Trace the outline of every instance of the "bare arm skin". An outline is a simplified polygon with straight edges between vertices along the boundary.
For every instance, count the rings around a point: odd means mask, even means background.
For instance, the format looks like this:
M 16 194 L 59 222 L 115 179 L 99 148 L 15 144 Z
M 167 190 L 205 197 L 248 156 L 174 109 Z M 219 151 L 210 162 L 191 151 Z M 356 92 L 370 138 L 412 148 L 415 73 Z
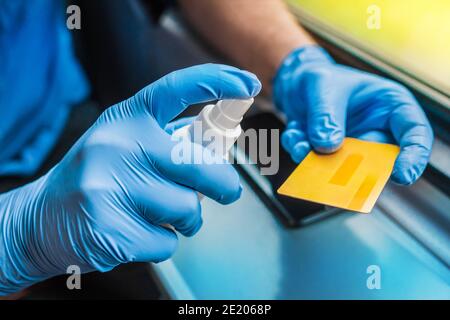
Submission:
M 266 94 L 271 92 L 271 82 L 283 59 L 293 50 L 301 46 L 315 43 L 305 30 L 298 25 L 282 0 L 178 0 L 185 16 L 198 32 L 211 44 L 229 58 L 240 66 L 256 74 L 263 83 Z

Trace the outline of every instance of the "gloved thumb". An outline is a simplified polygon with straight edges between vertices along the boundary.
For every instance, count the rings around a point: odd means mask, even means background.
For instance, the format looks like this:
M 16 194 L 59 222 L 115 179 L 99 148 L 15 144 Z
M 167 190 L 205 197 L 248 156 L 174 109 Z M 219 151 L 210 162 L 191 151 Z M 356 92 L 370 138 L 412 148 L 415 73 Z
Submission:
M 339 149 L 345 137 L 345 128 L 346 110 L 348 98 L 337 90 L 331 84 L 330 74 L 325 71 L 321 74 L 316 71 L 315 74 L 305 81 L 306 99 L 307 111 L 307 129 L 308 139 L 312 147 L 317 151 L 323 153 L 331 153 Z
M 142 103 L 135 104 L 138 111 L 143 108 L 150 112 L 155 118 L 159 125 L 163 128 L 190 105 L 222 99 L 247 99 L 251 97 L 255 97 L 261 90 L 261 83 L 255 75 L 249 72 L 225 65 L 213 64 L 204 64 L 176 71 L 169 74 L 139 92 L 135 97 L 142 98 Z

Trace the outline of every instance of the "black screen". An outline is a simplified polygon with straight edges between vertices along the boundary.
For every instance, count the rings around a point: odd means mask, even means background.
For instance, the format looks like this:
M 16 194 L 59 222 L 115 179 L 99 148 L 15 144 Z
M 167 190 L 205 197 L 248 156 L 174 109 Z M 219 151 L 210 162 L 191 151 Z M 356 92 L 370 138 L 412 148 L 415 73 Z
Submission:
M 325 205 L 318 204 L 289 197 L 277 194 L 276 191 L 295 169 L 297 164 L 292 161 L 289 154 L 280 145 L 279 156 L 279 169 L 277 173 L 273 175 L 266 175 L 262 178 L 269 182 L 272 190 L 270 194 L 256 181 L 250 176 L 243 166 L 237 166 L 260 197 L 281 220 L 287 227 L 295 227 L 303 225 L 316 220 L 314 216 L 327 216 Z M 280 133 L 284 130 L 284 125 L 273 113 L 265 112 L 256 115 L 245 117 L 241 124 L 243 131 L 251 128 L 256 129 L 257 134 L 259 129 L 278 129 Z M 258 159 L 256 166 L 260 169 L 264 166 Z M 270 153 L 270 135 L 266 135 Z M 258 133 L 258 142 L 261 138 Z M 248 156 L 248 150 L 245 151 Z

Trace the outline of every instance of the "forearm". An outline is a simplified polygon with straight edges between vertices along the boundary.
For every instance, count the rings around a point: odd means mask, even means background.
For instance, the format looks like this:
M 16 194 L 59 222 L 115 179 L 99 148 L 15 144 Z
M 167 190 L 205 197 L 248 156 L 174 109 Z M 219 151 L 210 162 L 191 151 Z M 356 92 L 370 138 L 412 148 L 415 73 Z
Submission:
M 314 43 L 314 41 L 297 23 L 282 0 L 179 0 L 182 10 L 189 21 L 198 31 L 203 36 L 215 47 L 240 66 L 255 73 L 262 81 L 266 92 L 271 92 L 271 83 L 283 59 L 294 49 L 301 46 Z

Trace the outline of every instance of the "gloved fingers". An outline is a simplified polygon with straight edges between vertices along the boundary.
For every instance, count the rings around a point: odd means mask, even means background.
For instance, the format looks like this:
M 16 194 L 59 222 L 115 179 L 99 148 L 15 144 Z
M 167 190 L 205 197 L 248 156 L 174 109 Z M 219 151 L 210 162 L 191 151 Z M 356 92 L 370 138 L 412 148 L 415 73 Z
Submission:
M 311 146 L 308 141 L 304 140 L 306 141 L 301 141 L 296 144 L 293 149 L 291 156 L 294 162 L 299 163 L 304 160 L 304 159 L 309 153 L 312 150 Z
M 175 131 L 188 125 L 192 124 L 196 117 L 194 116 L 192 117 L 184 117 L 173 121 L 167 124 L 165 128 L 163 129 L 170 135 L 172 135 Z
M 357 138 L 362 140 L 378 142 L 383 143 L 394 144 L 395 140 L 391 134 L 387 132 L 378 130 L 374 130 L 372 131 L 366 132 L 357 136 Z
M 160 79 L 151 85 L 143 89 L 137 96 L 143 99 L 137 99 L 145 105 L 136 107 L 141 108 L 147 108 L 151 115 L 155 117 L 160 126 L 164 128 L 168 122 L 174 118 L 190 105 L 205 102 L 222 99 L 244 99 L 256 96 L 261 91 L 261 83 L 254 74 L 230 66 L 215 64 L 206 64 L 188 68 L 173 72 Z
M 304 132 L 305 127 L 303 123 L 297 120 L 293 120 L 289 121 L 286 127 L 286 129 L 292 129 L 303 130 Z
M 395 163 L 392 177 L 393 181 L 405 185 L 413 184 L 421 175 L 425 169 L 431 154 L 433 139 L 433 132 L 430 124 L 427 119 L 425 114 L 419 105 L 413 98 L 405 97 L 405 101 L 391 113 L 389 120 L 389 124 L 393 135 L 395 139 L 400 146 L 401 150 L 399 155 Z
M 201 208 L 198 196 L 196 192 L 189 188 L 178 184 L 163 177 L 152 177 L 149 179 L 145 179 L 146 182 L 139 185 L 131 193 L 140 215 L 148 222 L 153 225 L 171 225 L 179 232 L 185 236 L 193 236 L 202 226 Z
M 306 74 L 304 80 L 306 85 L 303 90 L 306 90 L 305 96 L 307 108 L 307 129 L 308 139 L 313 148 L 317 151 L 323 153 L 331 153 L 339 149 L 345 136 L 345 124 L 348 95 L 335 87 L 334 83 L 333 74 L 326 70 L 316 70 L 314 73 Z
M 301 162 L 311 150 L 311 146 L 307 140 L 307 137 L 304 131 L 297 129 L 298 125 L 293 121 L 288 124 L 287 129 L 283 133 L 281 138 L 281 142 L 284 149 L 290 154 L 293 161 L 297 163 Z
M 169 179 L 181 185 L 184 185 L 199 192 L 204 195 L 222 204 L 228 204 L 234 202 L 240 197 L 242 190 L 239 180 L 239 176 L 234 168 L 223 158 L 198 144 L 190 142 L 189 139 L 181 139 L 181 141 L 173 141 L 169 135 L 164 134 L 158 147 L 160 150 L 155 153 L 155 165 L 162 174 Z
M 120 241 L 120 250 L 125 253 L 126 261 L 118 261 L 122 263 L 127 262 L 160 262 L 169 259 L 174 253 L 178 245 L 178 237 L 174 231 L 166 227 L 148 224 L 148 225 L 133 226 L 132 234 L 127 235 L 127 239 L 132 239 L 135 241 Z

